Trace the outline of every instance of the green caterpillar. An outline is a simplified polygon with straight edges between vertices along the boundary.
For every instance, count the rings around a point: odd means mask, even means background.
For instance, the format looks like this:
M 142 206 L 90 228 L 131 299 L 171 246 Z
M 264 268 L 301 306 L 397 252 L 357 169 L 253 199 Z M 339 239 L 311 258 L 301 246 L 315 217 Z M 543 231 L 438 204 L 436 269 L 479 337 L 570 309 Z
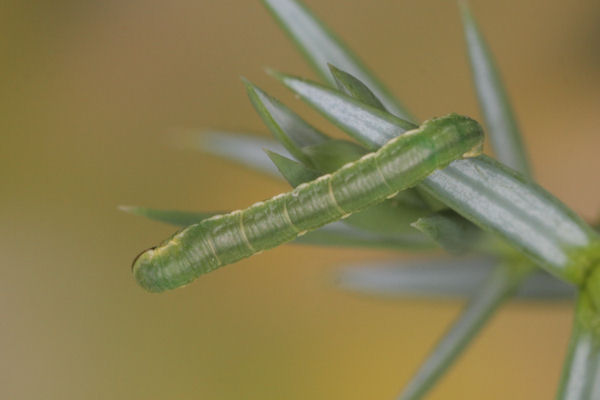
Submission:
M 331 174 L 324 175 L 313 181 L 301 185 L 289 192 L 255 204 L 245 209 L 209 218 L 181 230 L 158 246 L 147 250 L 138 256 L 132 265 L 133 273 L 138 283 L 148 291 L 157 292 L 176 288 L 188 284 L 202 274 L 289 241 L 306 232 L 343 218 L 355 212 L 376 204 L 416 184 L 438 168 L 442 168 L 458 158 L 478 155 L 482 151 L 483 133 L 479 123 L 467 117 L 451 114 L 444 117 L 431 119 L 422 124 L 419 128 L 392 139 L 378 150 L 344 166 Z

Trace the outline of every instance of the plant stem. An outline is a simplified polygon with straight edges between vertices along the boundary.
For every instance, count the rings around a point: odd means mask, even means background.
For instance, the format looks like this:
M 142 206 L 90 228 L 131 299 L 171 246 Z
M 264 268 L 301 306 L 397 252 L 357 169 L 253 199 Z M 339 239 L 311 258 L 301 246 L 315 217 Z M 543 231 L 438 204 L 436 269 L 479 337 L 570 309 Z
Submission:
M 466 306 L 458 319 L 439 342 L 398 398 L 398 400 L 413 400 L 422 398 L 443 375 L 467 347 L 472 340 L 504 301 L 509 298 L 531 270 L 522 260 L 515 263 L 498 265 Z
M 564 366 L 558 393 L 557 400 L 590 400 L 600 398 L 600 338 L 590 323 L 590 317 L 594 317 L 594 309 L 590 303 L 587 293 L 583 291 L 578 296 L 574 320 L 574 324 L 567 357 Z

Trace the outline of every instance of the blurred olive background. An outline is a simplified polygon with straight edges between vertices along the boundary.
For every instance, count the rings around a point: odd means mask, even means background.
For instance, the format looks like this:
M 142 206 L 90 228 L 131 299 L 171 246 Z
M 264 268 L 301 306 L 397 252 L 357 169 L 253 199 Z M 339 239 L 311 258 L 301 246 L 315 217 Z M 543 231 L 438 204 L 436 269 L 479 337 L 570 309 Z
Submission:
M 130 276 L 130 264 L 136 253 L 164 239 L 174 228 L 117 212 L 117 204 L 200 210 L 239 208 L 287 189 L 287 185 L 178 144 L 178 130 L 216 128 L 269 135 L 247 100 L 239 75 L 245 76 L 298 110 L 321 128 L 340 134 L 263 73 L 265 66 L 314 78 L 313 74 L 258 1 L 225 0 L 29 1 L 7 0 L 0 9 L 1 88 L 0 149 L 1 280 L 0 285 L 0 399 L 392 399 L 463 304 L 459 301 L 387 300 L 340 292 L 333 284 L 335 269 L 350 262 L 400 257 L 390 252 L 284 246 L 207 275 L 187 288 L 159 295 L 146 294 Z M 521 124 L 539 182 L 590 221 L 600 210 L 599 160 L 600 127 L 600 3 L 594 1 L 509 0 L 500 2 L 470 0 L 473 9 L 497 58 Z M 382 1 L 306 0 L 307 4 L 336 30 L 421 119 L 454 111 L 480 117 L 470 81 L 456 3 L 448 0 Z M 433 399 L 546 399 L 554 396 L 572 322 L 569 302 L 559 303 L 513 303 L 504 308 L 429 398 Z

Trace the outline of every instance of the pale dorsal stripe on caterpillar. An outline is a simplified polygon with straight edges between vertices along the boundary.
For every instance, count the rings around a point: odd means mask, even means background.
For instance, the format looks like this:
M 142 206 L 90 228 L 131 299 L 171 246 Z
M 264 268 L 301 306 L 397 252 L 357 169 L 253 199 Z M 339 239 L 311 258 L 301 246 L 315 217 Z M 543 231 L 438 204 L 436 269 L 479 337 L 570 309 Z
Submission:
M 158 292 L 179 287 L 189 283 L 199 276 L 217 268 L 294 239 L 299 235 L 378 203 L 402 190 L 413 186 L 436 169 L 442 168 L 457 158 L 476 155 L 481 152 L 483 133 L 479 123 L 467 117 L 451 114 L 445 117 L 432 119 L 422 124 L 419 128 L 392 139 L 377 151 L 367 155 L 311 182 L 302 184 L 289 192 L 255 204 L 247 208 L 204 220 L 197 224 L 186 227 L 158 246 L 145 251 L 136 258 L 133 265 L 133 273 L 139 284 L 149 291 Z

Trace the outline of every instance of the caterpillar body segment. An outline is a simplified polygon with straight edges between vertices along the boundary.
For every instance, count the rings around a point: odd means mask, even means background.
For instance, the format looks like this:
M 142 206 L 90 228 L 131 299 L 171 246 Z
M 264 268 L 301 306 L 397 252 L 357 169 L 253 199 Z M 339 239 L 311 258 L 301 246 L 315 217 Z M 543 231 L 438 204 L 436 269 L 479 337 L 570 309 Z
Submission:
M 344 166 L 336 171 L 300 185 L 291 191 L 257 203 L 245 209 L 207 219 L 183 229 L 158 246 L 145 251 L 136 258 L 133 265 L 133 273 L 139 284 L 149 291 L 158 292 L 179 287 L 189 283 L 202 274 L 289 241 L 304 233 L 340 219 L 350 214 L 376 204 L 400 191 L 415 185 L 436 169 L 442 168 L 451 162 L 466 155 L 472 156 L 481 152 L 483 133 L 479 124 L 472 119 L 454 114 L 426 121 L 419 128 L 391 140 L 378 150 Z

